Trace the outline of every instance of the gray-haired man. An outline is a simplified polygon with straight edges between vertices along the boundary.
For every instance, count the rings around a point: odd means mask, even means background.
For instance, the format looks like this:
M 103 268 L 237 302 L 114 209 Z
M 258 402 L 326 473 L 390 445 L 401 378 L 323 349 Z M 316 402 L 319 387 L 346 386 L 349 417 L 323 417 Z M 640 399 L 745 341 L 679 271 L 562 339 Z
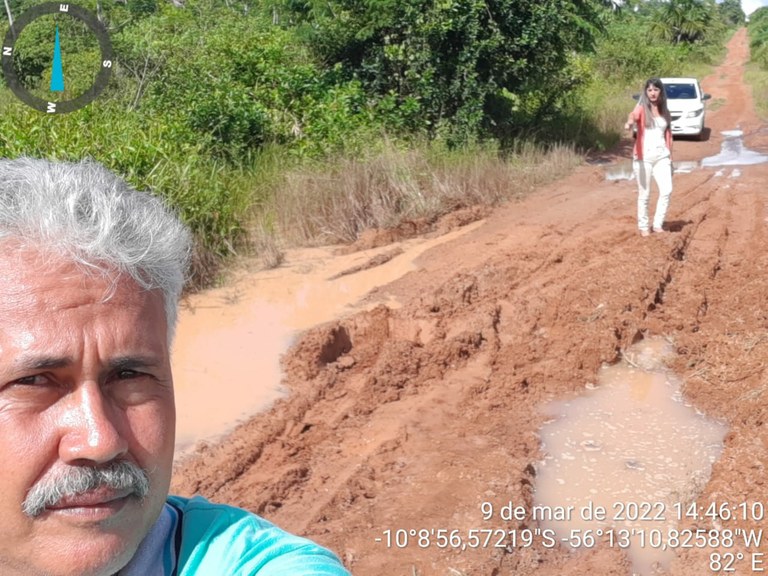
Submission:
M 71 164 L 22 159 L 0 161 L 0 474 L 0 574 L 32 576 L 169 576 L 288 575 L 297 574 L 338 576 L 348 574 L 333 554 L 309 541 L 287 534 L 248 512 L 196 498 L 189 500 L 168 495 L 173 460 L 175 411 L 169 352 L 190 251 L 189 232 L 157 198 L 135 191 L 97 163 Z

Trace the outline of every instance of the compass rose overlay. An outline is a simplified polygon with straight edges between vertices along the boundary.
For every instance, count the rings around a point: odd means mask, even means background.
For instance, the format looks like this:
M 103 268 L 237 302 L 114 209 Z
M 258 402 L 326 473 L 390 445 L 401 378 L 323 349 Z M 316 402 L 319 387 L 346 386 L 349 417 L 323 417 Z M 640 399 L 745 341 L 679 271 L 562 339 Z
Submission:
M 39 111 L 49 114 L 56 114 L 72 112 L 85 106 L 91 102 L 102 92 L 109 82 L 114 62 L 112 46 L 107 30 L 94 14 L 88 10 L 74 4 L 54 2 L 48 2 L 29 9 L 16 19 L 6 34 L 2 48 L 2 63 L 3 71 L 8 87 L 22 102 Z M 14 65 L 15 44 L 25 27 L 40 18 L 48 15 L 65 15 L 76 19 L 85 24 L 98 42 L 100 53 L 99 69 L 93 82 L 82 94 L 70 100 L 52 101 L 36 96 L 25 87 L 20 80 Z M 51 87 L 52 91 L 63 91 L 64 80 L 59 43 L 59 33 L 57 27 Z

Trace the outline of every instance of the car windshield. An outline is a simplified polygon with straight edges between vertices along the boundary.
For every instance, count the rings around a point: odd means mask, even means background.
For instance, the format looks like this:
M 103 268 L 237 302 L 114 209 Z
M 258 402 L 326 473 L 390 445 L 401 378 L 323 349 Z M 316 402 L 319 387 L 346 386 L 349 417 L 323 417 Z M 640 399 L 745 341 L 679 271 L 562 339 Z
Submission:
M 695 85 L 688 83 L 671 83 L 667 84 L 664 84 L 666 95 L 668 99 L 696 99 L 696 90 Z

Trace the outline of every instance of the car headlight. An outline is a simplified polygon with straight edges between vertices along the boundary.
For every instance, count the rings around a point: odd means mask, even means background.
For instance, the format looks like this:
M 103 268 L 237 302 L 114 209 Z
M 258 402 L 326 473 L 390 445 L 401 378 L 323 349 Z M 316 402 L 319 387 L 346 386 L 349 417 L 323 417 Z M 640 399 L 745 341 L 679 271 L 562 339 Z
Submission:
M 703 108 L 694 111 L 688 112 L 685 117 L 688 118 L 694 118 L 701 115 L 703 111 Z

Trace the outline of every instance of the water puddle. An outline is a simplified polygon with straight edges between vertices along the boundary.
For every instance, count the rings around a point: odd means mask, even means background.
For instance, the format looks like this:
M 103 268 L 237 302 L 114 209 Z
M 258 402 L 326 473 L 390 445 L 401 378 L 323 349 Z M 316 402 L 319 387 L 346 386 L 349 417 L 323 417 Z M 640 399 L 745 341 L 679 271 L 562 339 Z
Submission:
M 283 393 L 279 386 L 281 378 L 280 356 L 291 343 L 292 332 L 286 325 L 287 312 L 283 306 L 274 306 L 262 301 L 235 302 L 203 300 L 198 296 L 195 308 L 186 308 L 182 311 L 172 357 L 177 415 L 176 452 L 180 456 L 200 439 L 213 439 L 258 410 L 266 408 Z
M 768 155 L 758 153 L 748 149 L 743 146 L 743 131 L 739 130 L 723 131 L 722 133 L 725 138 L 721 146 L 721 152 L 717 155 L 702 159 L 701 166 L 706 167 L 719 166 L 752 165 L 768 162 Z
M 334 255 L 332 248 L 313 248 L 292 252 L 290 261 L 277 269 L 248 272 L 226 287 L 191 296 L 182 307 L 172 357 L 177 412 L 176 453 L 182 455 L 200 440 L 214 441 L 241 421 L 267 408 L 284 394 L 280 357 L 287 350 L 297 333 L 356 310 L 374 306 L 384 299 L 364 305 L 358 304 L 373 288 L 387 284 L 418 268 L 414 261 L 428 249 L 460 237 L 482 225 L 482 220 L 433 238 L 416 238 L 400 243 L 403 253 L 378 266 L 347 274 L 341 273 L 362 264 L 392 247 L 363 251 L 341 256 Z M 385 302 L 392 309 L 400 305 L 391 298 Z
M 738 129 L 720 132 L 724 137 L 721 147 L 721 152 L 717 155 L 704 158 L 699 162 L 693 161 L 679 161 L 673 162 L 673 173 L 689 173 L 701 167 L 736 166 L 752 165 L 768 162 L 768 155 L 759 153 L 745 148 L 743 144 L 743 131 Z M 635 177 L 631 160 L 626 160 L 612 165 L 604 167 L 605 179 L 609 181 L 633 180 Z M 734 178 L 738 177 L 742 174 L 738 169 L 734 169 L 729 177 Z M 718 172 L 718 176 L 723 175 Z
M 694 500 L 710 477 L 712 465 L 720 455 L 726 426 L 704 416 L 683 399 L 679 380 L 664 367 L 664 360 L 672 354 L 671 346 L 664 339 L 649 339 L 632 346 L 621 363 L 600 369 L 598 386 L 589 385 L 586 393 L 574 399 L 554 403 L 546 409 L 555 419 L 542 427 L 540 434 L 546 457 L 538 467 L 535 504 L 551 510 L 571 511 L 547 520 L 546 512 L 539 517 L 542 528 L 554 530 L 559 540 L 575 548 L 601 545 L 626 549 L 636 574 L 649 576 L 667 567 L 675 550 L 666 544 L 670 532 L 684 514 L 686 505 Z M 577 530 L 591 530 L 593 541 L 574 539 Z
M 608 166 L 604 169 L 606 181 L 634 180 L 635 176 L 633 168 L 633 164 L 631 160 L 625 160 L 613 165 Z M 673 173 L 689 173 L 698 168 L 699 168 L 699 163 L 695 161 L 675 161 L 673 164 Z
M 634 175 L 633 164 L 631 160 L 625 160 L 616 164 L 605 167 L 604 172 L 606 181 L 632 180 L 636 177 Z

